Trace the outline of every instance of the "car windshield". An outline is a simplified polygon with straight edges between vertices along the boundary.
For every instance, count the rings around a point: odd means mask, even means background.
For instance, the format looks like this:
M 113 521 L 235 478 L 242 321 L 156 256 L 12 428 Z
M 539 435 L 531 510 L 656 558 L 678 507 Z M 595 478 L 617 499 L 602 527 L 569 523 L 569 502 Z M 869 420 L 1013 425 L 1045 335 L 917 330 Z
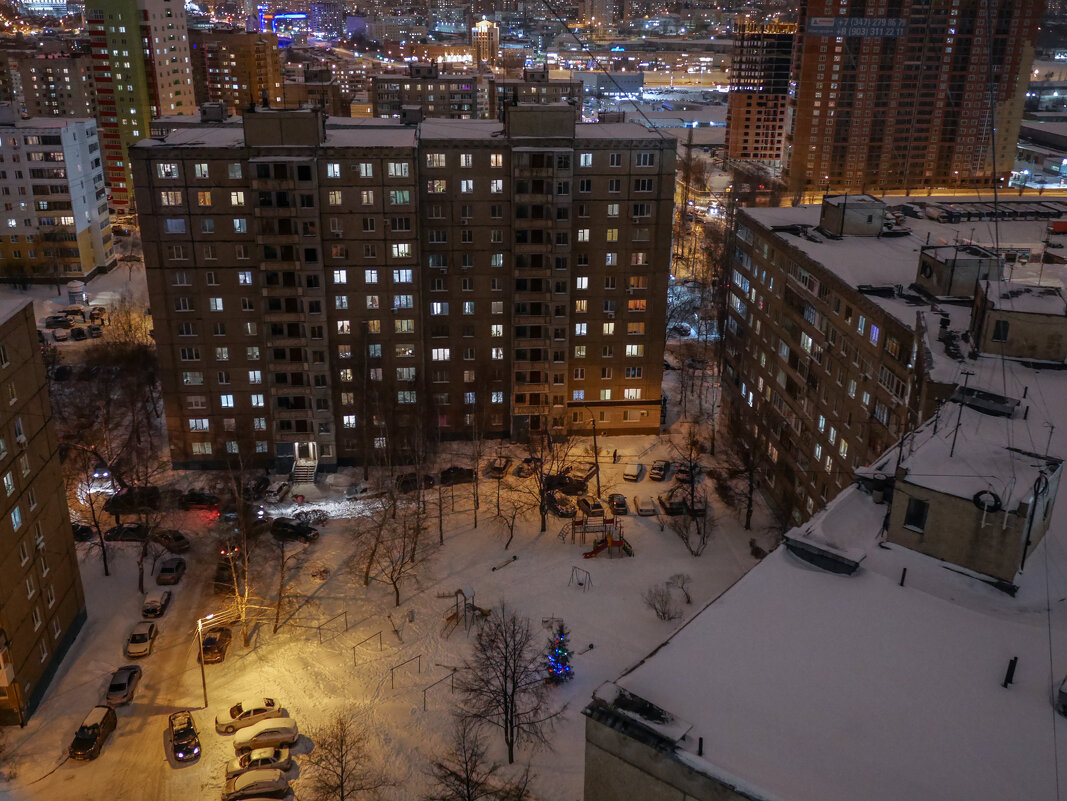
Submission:
M 124 679 L 120 679 L 112 682 L 109 687 L 109 692 L 119 692 L 125 690 L 127 683 Z
M 147 633 L 143 632 L 139 632 L 131 635 L 130 642 L 133 643 L 142 643 L 147 642 L 148 638 Z
M 99 730 L 99 726 L 94 724 L 95 725 L 82 725 L 78 730 L 76 736 L 80 738 L 95 738 Z
M 241 704 L 237 704 L 230 708 L 229 713 L 232 718 L 236 718 L 242 714 L 243 709 Z

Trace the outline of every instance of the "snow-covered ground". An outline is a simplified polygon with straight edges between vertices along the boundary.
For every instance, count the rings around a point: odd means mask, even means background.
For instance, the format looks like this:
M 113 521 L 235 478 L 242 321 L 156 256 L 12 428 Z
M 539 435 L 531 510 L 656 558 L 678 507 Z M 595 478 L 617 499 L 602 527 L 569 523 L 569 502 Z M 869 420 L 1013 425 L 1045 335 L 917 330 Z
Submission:
M 447 680 L 422 693 L 469 656 L 469 639 L 461 626 L 447 637 L 441 633 L 457 588 L 473 588 L 478 607 L 489 608 L 505 601 L 540 625 L 561 617 L 572 632 L 575 680 L 553 692 L 553 702 L 567 707 L 552 738 L 552 751 L 520 750 L 519 759 L 532 762 L 537 796 L 546 799 L 581 799 L 585 727 L 580 713 L 596 686 L 615 677 L 654 648 L 682 621 L 663 623 L 645 606 L 641 593 L 678 572 L 692 575 L 693 604 L 682 608 L 686 617 L 733 583 L 754 564 L 747 541 L 760 530 L 744 531 L 732 512 L 716 508 L 718 524 L 704 555 L 695 558 L 655 517 L 625 517 L 624 534 L 637 554 L 632 558 L 582 558 L 591 545 L 564 543 L 557 536 L 565 521 L 550 516 L 548 531 L 540 535 L 536 514 L 521 523 L 510 550 L 504 551 L 501 526 L 490 519 L 495 504 L 491 481 L 482 480 L 482 517 L 473 529 L 469 487 L 456 487 L 456 513 L 445 489 L 444 543 L 403 589 L 401 608 L 393 609 L 392 589 L 380 581 L 363 588 L 350 518 L 332 519 L 308 550 L 289 586 L 296 599 L 285 611 L 281 631 L 271 634 L 278 559 L 265 542 L 251 556 L 259 566 L 257 591 L 264 607 L 249 648 L 242 647 L 238 633 L 224 664 L 207 666 L 209 709 L 203 711 L 195 632 L 195 619 L 221 608 L 210 583 L 219 528 L 206 513 L 188 512 L 170 523 L 193 533 L 189 572 L 175 591 L 176 600 L 164 618 L 155 653 L 142 661 L 145 676 L 132 705 L 118 709 L 119 725 L 95 763 L 65 761 L 66 748 L 81 718 L 101 699 L 110 671 L 127 662 L 121 648 L 130 626 L 139 619 L 140 594 L 136 590 L 135 545 L 113 545 L 112 577 L 103 578 L 98 554 L 87 550 L 81 556 L 89 619 L 28 727 L 5 732 L 16 780 L 0 787 L 0 797 L 14 801 L 79 797 L 121 799 L 186 799 L 212 796 L 221 789 L 223 763 L 232 756 L 231 739 L 213 731 L 214 710 L 244 697 L 261 694 L 279 699 L 303 730 L 325 722 L 337 709 L 349 708 L 370 727 L 378 753 L 397 784 L 386 797 L 414 798 L 424 790 L 426 762 L 446 744 L 454 700 Z M 674 483 L 623 483 L 622 472 L 627 461 L 671 456 L 667 442 L 654 436 L 603 439 L 602 493 L 656 495 Z M 203 756 L 197 764 L 176 768 L 167 760 L 163 742 L 169 712 L 191 707 L 202 736 Z M 321 504 L 344 514 L 376 514 L 373 505 L 339 504 L 340 491 L 320 482 Z M 572 567 L 590 570 L 592 581 L 582 588 L 572 583 Z M 435 489 L 430 492 L 430 542 L 437 541 Z M 502 758 L 502 747 L 490 734 L 494 757 Z M 390 667 L 415 659 L 394 672 L 391 686 Z M 615 448 L 621 461 L 610 464 Z

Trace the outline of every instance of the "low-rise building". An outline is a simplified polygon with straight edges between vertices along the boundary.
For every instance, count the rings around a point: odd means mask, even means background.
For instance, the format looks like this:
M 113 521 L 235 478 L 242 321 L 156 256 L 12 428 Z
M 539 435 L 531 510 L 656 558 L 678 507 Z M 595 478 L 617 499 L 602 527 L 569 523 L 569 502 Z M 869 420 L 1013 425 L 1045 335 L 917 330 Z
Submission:
M 52 425 L 48 386 L 31 300 L 0 299 L 0 394 L 0 481 L 5 489 L 0 494 L 0 725 L 22 724 L 32 714 L 86 618 L 85 603 L 78 567 L 55 431 Z

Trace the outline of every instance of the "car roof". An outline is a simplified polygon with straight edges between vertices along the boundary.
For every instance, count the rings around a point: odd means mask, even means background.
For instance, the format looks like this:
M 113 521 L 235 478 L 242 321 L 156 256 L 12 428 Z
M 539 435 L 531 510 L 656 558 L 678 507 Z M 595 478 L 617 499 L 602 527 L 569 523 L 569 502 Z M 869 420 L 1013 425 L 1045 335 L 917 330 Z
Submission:
M 171 566 L 175 566 L 180 563 L 184 561 L 181 557 L 169 557 L 162 562 L 161 566 L 164 567 Z
M 155 589 L 157 590 L 152 590 L 146 593 L 145 598 L 145 602 L 154 601 L 161 603 L 166 596 L 170 594 L 170 590 L 163 590 Z
M 292 718 L 286 717 L 280 717 L 263 720 L 242 729 L 237 734 L 236 741 L 247 741 L 262 733 L 262 732 L 274 729 L 287 729 L 295 732 L 297 728 L 296 722 Z
M 265 697 L 250 697 L 242 699 L 239 703 L 244 710 L 262 707 L 266 706 L 265 701 Z
M 87 726 L 97 725 L 101 724 L 110 710 L 109 706 L 100 705 L 93 708 L 84 720 L 82 725 Z
M 132 632 L 147 632 L 150 628 L 154 626 L 155 624 L 149 621 L 142 621 L 134 625 Z
M 267 757 L 273 758 L 275 752 L 277 748 L 273 746 L 267 746 L 254 749 L 248 755 L 250 760 L 252 760 Z
M 266 768 L 261 768 L 249 771 L 236 778 L 234 785 L 235 789 L 243 788 L 255 783 L 267 781 L 272 782 L 280 781 L 284 779 L 284 773 L 278 769 Z

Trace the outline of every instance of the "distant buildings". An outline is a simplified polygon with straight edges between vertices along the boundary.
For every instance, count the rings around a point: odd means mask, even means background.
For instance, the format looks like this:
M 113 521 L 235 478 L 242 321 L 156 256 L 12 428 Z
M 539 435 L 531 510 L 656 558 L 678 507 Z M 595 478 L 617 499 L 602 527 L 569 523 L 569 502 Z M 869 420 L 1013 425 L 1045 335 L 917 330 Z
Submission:
M 932 5 L 922 0 L 902 0 L 889 10 L 873 0 L 850 4 L 847 10 L 831 0 L 808 0 L 801 10 L 793 68 L 792 132 L 787 151 L 786 179 L 792 193 L 834 190 L 856 193 L 880 189 L 987 186 L 1010 175 L 1036 37 L 1044 8 L 1044 0 L 990 0 L 989 4 Z
M 307 111 L 259 111 L 233 123 L 175 130 L 163 141 L 145 141 L 132 150 L 172 458 L 179 468 L 220 464 L 240 456 L 246 464 L 300 463 L 310 469 L 405 459 L 420 437 L 533 436 L 544 430 L 589 431 L 594 419 L 602 434 L 658 431 L 676 140 L 628 123 L 581 124 L 572 105 L 512 106 L 503 122 L 426 120 L 416 126 L 378 120 L 325 120 Z
M 278 106 L 282 104 L 282 76 L 277 34 L 228 30 L 198 30 L 190 33 L 193 84 L 197 105 L 206 102 L 222 102 L 231 113 L 241 113 L 252 104 L 261 104 L 265 98 L 270 105 Z
M 485 63 L 490 66 L 497 66 L 499 62 L 500 32 L 499 25 L 484 19 L 477 22 L 471 30 L 471 42 L 473 59 L 475 64 Z
M 734 27 L 734 54 L 730 72 L 730 91 L 728 97 L 726 143 L 726 156 L 730 159 L 763 163 L 775 170 L 781 170 L 785 156 L 790 117 L 789 99 L 790 91 L 790 76 L 796 31 L 796 25 L 780 23 L 757 24 L 739 18 Z
M 33 712 L 86 618 L 85 603 L 77 563 L 66 497 L 65 483 L 60 466 L 44 367 L 32 301 L 4 299 L 0 301 L 0 443 L 0 481 L 5 489 L 0 494 L 0 725 L 22 724 Z
M 59 281 L 86 277 L 111 266 L 115 261 L 96 120 L 65 118 L 20 118 L 9 104 L 0 106 L 0 153 L 5 169 L 0 170 L 0 195 L 10 199 L 0 214 L 0 273 L 9 278 L 28 281 Z
M 130 146 L 148 135 L 150 121 L 153 117 L 191 113 L 196 107 L 192 78 L 191 59 L 184 4 L 179 0 L 86 0 L 85 18 L 94 60 L 94 74 L 98 96 L 100 138 L 111 205 L 121 211 L 130 210 L 133 200 L 127 151 Z
M 46 54 L 17 61 L 21 105 L 29 117 L 69 117 L 96 118 L 98 111 L 97 95 L 93 73 L 93 59 L 89 54 Z

